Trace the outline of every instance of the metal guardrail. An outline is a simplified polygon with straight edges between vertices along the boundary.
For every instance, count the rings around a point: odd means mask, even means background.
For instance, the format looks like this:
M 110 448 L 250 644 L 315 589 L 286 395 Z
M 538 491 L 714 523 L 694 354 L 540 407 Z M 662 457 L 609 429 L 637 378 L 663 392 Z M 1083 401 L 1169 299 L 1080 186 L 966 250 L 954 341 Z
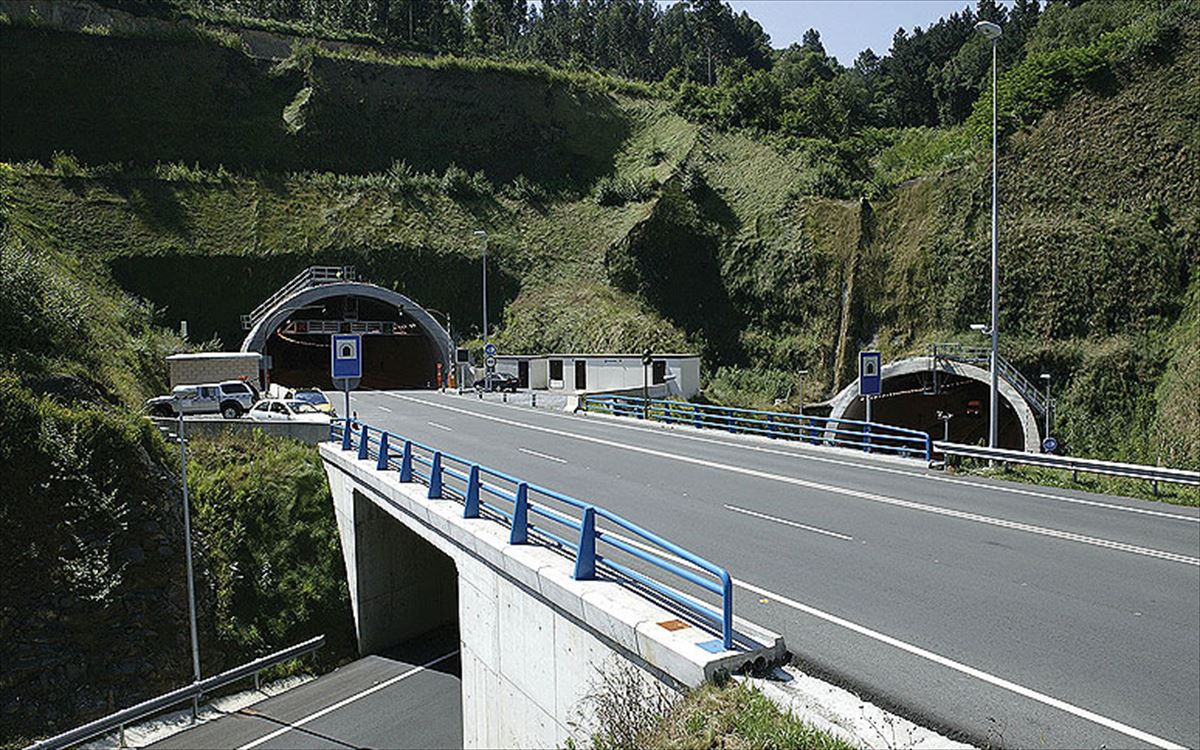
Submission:
M 997 364 L 999 375 L 1009 382 L 1026 400 L 1038 414 L 1044 416 L 1053 405 L 1037 387 L 1003 356 L 997 356 Z M 931 348 L 931 356 L 935 362 L 939 359 L 990 367 L 990 348 L 956 343 L 934 343 Z
M 1009 463 L 1030 465 L 1072 471 L 1074 478 L 1080 472 L 1144 479 L 1153 482 L 1155 493 L 1159 482 L 1200 486 L 1200 472 L 1145 465 L 1114 462 L 1102 460 L 1000 449 L 937 441 L 933 449 L 945 457 L 956 456 Z
M 312 286 L 343 281 L 353 281 L 355 277 L 355 266 L 312 266 L 299 273 L 258 306 L 251 313 L 240 316 L 243 330 L 250 330 L 256 325 L 279 303 L 297 292 Z
M 836 418 L 811 416 L 785 412 L 762 411 L 682 402 L 610 395 L 586 395 L 580 398 L 580 408 L 589 412 L 653 420 L 704 428 L 719 429 L 734 433 L 753 434 L 818 444 L 854 447 L 870 452 L 880 452 L 932 460 L 932 439 L 927 433 L 878 423 Z
M 197 699 L 201 696 L 239 680 L 254 675 L 257 689 L 259 673 L 263 670 L 314 651 L 324 645 L 325 635 L 320 635 L 298 644 L 186 686 L 148 700 L 55 736 L 34 743 L 25 750 L 49 750 L 68 747 L 113 730 L 120 730 L 120 747 L 125 747 L 124 732 L 126 725 L 176 705 Z
M 358 460 L 375 459 L 377 470 L 396 470 L 401 482 L 418 482 L 427 486 L 429 499 L 451 498 L 463 502 L 463 518 L 489 517 L 506 524 L 510 528 L 509 544 L 527 544 L 532 537 L 573 555 L 575 580 L 594 579 L 599 566 L 672 602 L 719 632 L 722 649 L 731 650 L 734 646 L 732 578 L 724 569 L 651 532 L 607 510 L 413 440 L 357 422 L 347 429 L 344 418 L 332 423 L 329 436 L 346 451 L 357 450 Z M 720 612 L 632 568 L 633 559 L 646 563 L 722 598 Z M 656 548 L 685 561 L 710 578 L 678 565 L 657 553 Z M 640 539 L 641 543 L 622 536 L 616 528 Z

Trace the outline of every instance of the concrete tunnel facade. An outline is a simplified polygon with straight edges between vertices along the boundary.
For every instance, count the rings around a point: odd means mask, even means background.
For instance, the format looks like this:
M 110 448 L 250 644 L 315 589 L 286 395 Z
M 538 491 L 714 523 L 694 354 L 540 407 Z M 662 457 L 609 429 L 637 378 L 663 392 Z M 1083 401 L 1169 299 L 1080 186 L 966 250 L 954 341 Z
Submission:
M 304 288 L 278 302 L 247 333 L 239 350 L 254 352 L 270 357 L 272 380 L 283 381 L 275 375 L 283 371 L 291 381 L 284 384 L 297 387 L 312 385 L 329 388 L 328 335 L 306 334 L 283 335 L 282 330 L 302 314 L 316 314 L 328 321 L 348 324 L 352 320 L 335 317 L 328 309 L 340 301 L 353 300 L 356 313 L 360 305 L 368 314 L 394 324 L 402 333 L 395 335 L 374 335 L 371 331 L 364 336 L 364 386 L 371 388 L 421 388 L 435 386 L 439 364 L 443 375 L 450 372 L 454 348 L 449 335 L 424 308 L 405 295 L 387 288 L 363 282 L 338 282 Z
M 933 372 L 935 363 L 929 355 L 902 359 L 885 365 L 881 368 L 884 395 L 873 405 L 875 421 L 927 431 L 937 440 L 941 440 L 943 433 L 935 415 L 940 408 L 976 399 L 929 396 L 914 393 L 904 387 L 906 381 L 912 383 Z M 1014 386 L 1001 375 L 998 386 L 1001 403 L 999 434 L 1001 447 L 1036 452 L 1040 449 L 1041 436 L 1037 418 L 1030 406 Z M 954 380 L 951 387 L 962 385 L 973 389 L 979 395 L 979 386 L 984 386 L 981 424 L 986 425 L 987 413 L 987 390 L 990 386 L 990 375 L 987 370 L 970 364 L 937 359 L 936 370 Z M 865 409 L 856 380 L 841 390 L 830 402 L 831 418 L 864 419 Z M 896 410 L 891 414 L 880 414 L 880 403 L 886 404 L 889 397 L 909 397 L 906 407 Z M 951 433 L 951 441 L 974 442 L 976 436 Z M 893 388 L 889 393 L 889 381 Z

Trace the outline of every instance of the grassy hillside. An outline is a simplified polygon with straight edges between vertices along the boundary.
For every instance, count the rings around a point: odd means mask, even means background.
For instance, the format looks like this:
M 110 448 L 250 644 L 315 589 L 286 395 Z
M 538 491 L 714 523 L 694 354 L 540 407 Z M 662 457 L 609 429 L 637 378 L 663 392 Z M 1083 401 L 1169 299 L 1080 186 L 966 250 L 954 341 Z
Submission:
M 110 37 L 10 28 L 0 38 L 16 118 L 6 116 L 0 203 L 19 235 L 106 265 L 123 287 L 152 301 L 166 322 L 188 319 L 194 333 L 237 346 L 237 315 L 252 308 L 269 288 L 309 263 L 356 263 L 366 276 L 450 313 L 460 331 L 478 332 L 478 227 L 490 232 L 492 318 L 504 322 L 497 338 L 506 351 L 697 348 L 704 355 L 709 399 L 761 404 L 794 391 L 796 369 L 808 368 L 806 401 L 825 398 L 850 381 L 858 348 L 878 345 L 888 357 L 923 351 L 932 340 L 966 339 L 968 325 L 986 317 L 990 185 L 986 146 L 974 118 L 954 131 L 919 130 L 876 134 L 869 194 L 853 201 L 821 197 L 830 161 L 812 145 L 689 122 L 663 100 L 631 95 L 615 85 L 532 67 L 470 62 L 344 58 L 305 48 L 271 68 L 216 43 Z M 1176 13 L 1106 19 L 1113 32 L 1094 43 L 1071 36 L 1091 23 L 1087 8 L 1049 13 L 1035 53 L 1006 75 L 1001 98 L 1009 131 L 1001 158 L 1001 322 L 1004 352 L 1030 374 L 1051 371 L 1062 396 L 1058 430 L 1075 453 L 1200 464 L 1184 383 L 1195 365 L 1179 347 L 1195 338 L 1196 318 L 1184 310 L 1193 297 L 1200 221 L 1198 146 L 1200 43 Z M 123 123 L 99 97 L 82 96 L 87 71 L 32 85 L 24 72 L 45 55 L 104 60 L 139 128 L 137 157 L 126 158 L 118 143 L 32 127 L 65 99 L 70 115 L 105 132 Z M 220 107 L 237 109 L 246 132 L 205 133 L 204 107 L 190 108 L 188 86 L 222 90 Z M 164 107 L 159 76 L 179 89 Z M 163 67 L 200 70 L 184 80 Z

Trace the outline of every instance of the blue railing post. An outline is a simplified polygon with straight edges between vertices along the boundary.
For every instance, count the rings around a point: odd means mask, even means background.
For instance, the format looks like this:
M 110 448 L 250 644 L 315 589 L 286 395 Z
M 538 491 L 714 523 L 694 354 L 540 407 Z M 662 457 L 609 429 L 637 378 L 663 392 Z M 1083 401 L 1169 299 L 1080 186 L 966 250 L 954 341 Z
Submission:
M 701 427 L 701 415 L 702 413 L 699 407 L 693 407 L 693 421 L 694 427 L 699 428 Z
M 865 451 L 869 453 L 871 452 L 871 425 L 869 422 L 864 425 L 864 437 Z
M 389 452 L 388 437 L 388 433 L 384 430 L 380 435 L 379 452 L 377 464 L 377 470 L 386 470 L 388 467 Z
M 732 580 L 727 571 L 721 570 L 722 596 L 722 635 L 723 647 L 727 650 L 733 650 L 733 597 Z
M 589 505 L 584 511 L 581 526 L 574 573 L 574 580 L 588 580 L 595 577 L 595 509 Z
M 463 518 L 478 518 L 480 510 L 480 477 L 479 466 L 473 464 L 470 470 L 464 504 Z
M 427 497 L 430 499 L 439 499 L 442 495 L 442 478 L 441 455 L 441 451 L 434 451 L 432 458 L 429 479 L 429 488 Z
M 347 420 L 342 424 L 342 442 L 341 449 L 344 451 L 349 451 L 352 447 L 351 423 Z
M 773 439 L 775 438 L 775 433 L 773 415 L 768 412 L 768 417 L 767 421 L 768 423 L 767 428 L 768 436 Z
M 401 467 L 399 473 L 399 481 L 405 483 L 412 482 L 412 444 L 410 440 L 405 440 L 402 456 Z
M 932 462 L 933 458 L 933 442 L 930 435 L 926 434 L 925 437 L 925 457 L 927 462 Z
M 510 544 L 523 544 L 527 542 L 528 534 L 528 487 L 526 483 L 522 482 L 517 485 L 512 524 L 510 532 Z
M 361 439 L 358 454 L 358 459 L 361 460 L 368 458 L 369 454 L 369 427 L 363 423 L 361 433 Z

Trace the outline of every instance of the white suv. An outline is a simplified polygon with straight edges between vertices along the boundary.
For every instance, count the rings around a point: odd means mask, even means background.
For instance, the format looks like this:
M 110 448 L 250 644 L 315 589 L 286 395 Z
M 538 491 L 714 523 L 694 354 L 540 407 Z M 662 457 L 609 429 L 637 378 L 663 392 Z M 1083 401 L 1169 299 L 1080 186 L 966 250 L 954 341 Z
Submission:
M 220 414 L 228 419 L 241 418 L 259 399 L 259 394 L 251 384 L 241 381 L 226 381 L 222 383 L 175 386 L 171 395 L 152 398 L 146 402 L 146 409 L 153 415 L 170 417 L 177 416 L 181 411 L 184 415 L 203 414 Z

